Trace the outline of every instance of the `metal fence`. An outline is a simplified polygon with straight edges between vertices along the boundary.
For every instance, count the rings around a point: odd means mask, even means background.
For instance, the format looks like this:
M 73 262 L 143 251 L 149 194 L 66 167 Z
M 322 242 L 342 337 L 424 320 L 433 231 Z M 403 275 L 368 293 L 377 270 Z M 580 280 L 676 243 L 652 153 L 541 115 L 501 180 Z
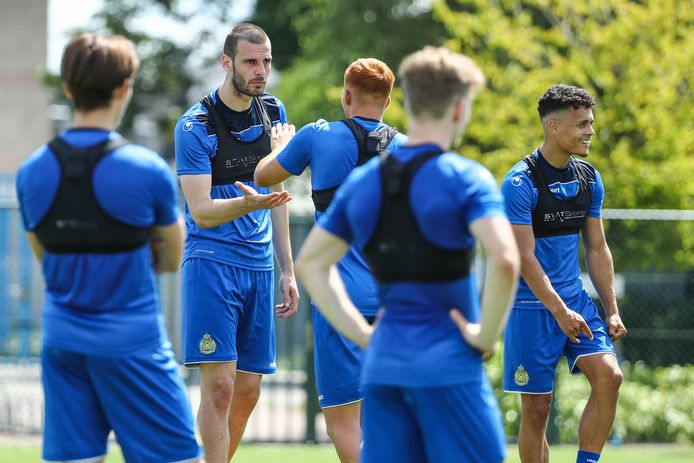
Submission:
M 605 210 L 606 235 L 615 259 L 620 309 L 630 334 L 618 347 L 623 358 L 632 361 L 640 360 L 652 365 L 694 363 L 694 270 L 692 266 L 691 246 L 682 241 L 694 237 L 694 211 L 639 211 Z M 40 433 L 42 420 L 42 397 L 37 360 L 39 350 L 40 310 L 43 292 L 42 278 L 23 233 L 15 200 L 0 201 L 0 434 Z M 249 423 L 244 439 L 248 442 L 287 442 L 328 441 L 318 407 L 314 383 L 309 298 L 302 290 L 302 302 L 297 316 L 287 320 L 277 320 L 278 374 L 264 377 L 260 402 Z M 179 273 L 159 277 L 159 289 L 170 338 L 180 359 L 181 331 Z M 294 251 L 298 250 L 312 224 L 312 218 L 292 217 L 290 227 Z M 197 409 L 199 398 L 197 370 L 182 369 L 193 408 Z M 682 234 L 691 232 L 688 238 Z

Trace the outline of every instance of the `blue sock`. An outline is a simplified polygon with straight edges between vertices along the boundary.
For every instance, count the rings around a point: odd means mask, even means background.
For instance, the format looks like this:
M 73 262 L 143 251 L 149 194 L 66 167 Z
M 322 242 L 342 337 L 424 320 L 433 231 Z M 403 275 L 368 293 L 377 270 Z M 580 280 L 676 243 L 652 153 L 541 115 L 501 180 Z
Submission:
M 594 453 L 586 451 L 578 450 L 577 456 L 576 463 L 596 463 L 599 461 L 600 455 L 599 453 Z

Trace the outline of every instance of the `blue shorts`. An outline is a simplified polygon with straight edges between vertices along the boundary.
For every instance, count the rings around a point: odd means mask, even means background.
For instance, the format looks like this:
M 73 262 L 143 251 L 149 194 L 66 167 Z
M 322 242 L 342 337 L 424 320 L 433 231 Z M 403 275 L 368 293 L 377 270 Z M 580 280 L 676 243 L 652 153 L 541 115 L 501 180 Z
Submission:
M 192 258 L 185 261 L 182 267 L 182 300 L 183 322 L 184 365 L 189 366 L 200 363 L 237 361 L 237 370 L 257 374 L 270 374 L 276 371 L 275 321 L 273 308 L 274 292 L 274 271 L 253 271 L 205 259 Z
M 576 303 L 568 306 L 583 317 L 593 333 L 593 340 L 589 340 L 583 332 L 579 336 L 580 344 L 573 343 L 562 331 L 553 315 L 548 310 L 518 309 L 512 310 L 506 329 L 504 339 L 504 388 L 506 392 L 538 394 L 551 393 L 554 389 L 554 380 L 557 366 L 562 354 L 566 356 L 570 372 L 576 374 L 581 373 L 575 364 L 580 357 L 602 353 L 615 354 L 614 348 L 607 332 L 605 324 L 598 314 L 597 308 L 587 294 L 583 294 Z
M 353 342 L 344 337 L 329 324 L 316 307 L 312 305 L 314 352 L 314 361 L 317 389 L 320 407 L 325 408 L 344 405 L 362 400 L 363 396 L 360 385 L 361 368 L 363 357 L 363 350 Z M 367 317 L 368 323 L 373 323 L 374 317 Z
M 486 377 L 482 382 L 430 388 L 408 388 L 379 385 L 364 385 L 365 398 L 362 404 L 362 419 L 364 440 L 361 463 L 456 463 L 465 462 L 498 463 L 505 459 L 505 440 L 500 411 Z
M 44 405 L 43 460 L 50 461 L 95 460 L 107 453 L 107 441 L 110 431 L 114 430 L 126 462 L 183 462 L 193 460 L 202 454 L 196 440 L 192 413 L 173 353 L 168 346 L 144 353 L 121 357 L 97 357 L 44 346 L 41 353 L 42 380 L 45 397 Z

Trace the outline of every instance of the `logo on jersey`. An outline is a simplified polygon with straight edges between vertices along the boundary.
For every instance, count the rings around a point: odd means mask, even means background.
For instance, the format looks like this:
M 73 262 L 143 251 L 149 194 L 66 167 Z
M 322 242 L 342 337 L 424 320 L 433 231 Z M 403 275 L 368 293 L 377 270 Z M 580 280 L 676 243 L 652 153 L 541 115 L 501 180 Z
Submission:
M 565 211 L 558 211 L 544 214 L 544 222 L 554 222 L 556 221 L 563 222 L 566 220 L 570 220 L 581 219 L 585 218 L 586 211 L 582 210 L 578 211 L 567 210 Z
M 216 350 L 216 343 L 214 339 L 212 339 L 210 335 L 206 333 L 201 340 L 199 344 L 199 349 L 202 354 L 207 355 L 214 353 Z
M 188 121 L 184 123 L 182 128 L 184 132 L 185 131 L 191 131 L 193 127 L 193 123 L 192 121 Z
M 513 177 L 511 181 L 511 184 L 514 186 L 520 186 L 522 183 L 522 179 L 519 175 L 518 177 Z
M 524 386 L 528 384 L 529 380 L 529 374 L 527 373 L 522 365 L 519 365 L 514 375 L 514 381 L 516 385 L 520 386 Z

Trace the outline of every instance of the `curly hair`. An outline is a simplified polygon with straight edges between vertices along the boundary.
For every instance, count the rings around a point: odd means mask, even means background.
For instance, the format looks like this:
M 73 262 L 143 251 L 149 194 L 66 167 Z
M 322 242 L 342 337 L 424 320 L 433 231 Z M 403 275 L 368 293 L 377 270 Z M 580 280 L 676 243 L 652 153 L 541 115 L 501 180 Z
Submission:
M 577 109 L 582 106 L 589 109 L 593 107 L 596 103 L 591 94 L 584 89 L 574 86 L 562 84 L 554 84 L 539 98 L 537 109 L 541 120 L 547 115 L 556 111 L 563 110 L 571 107 Z

